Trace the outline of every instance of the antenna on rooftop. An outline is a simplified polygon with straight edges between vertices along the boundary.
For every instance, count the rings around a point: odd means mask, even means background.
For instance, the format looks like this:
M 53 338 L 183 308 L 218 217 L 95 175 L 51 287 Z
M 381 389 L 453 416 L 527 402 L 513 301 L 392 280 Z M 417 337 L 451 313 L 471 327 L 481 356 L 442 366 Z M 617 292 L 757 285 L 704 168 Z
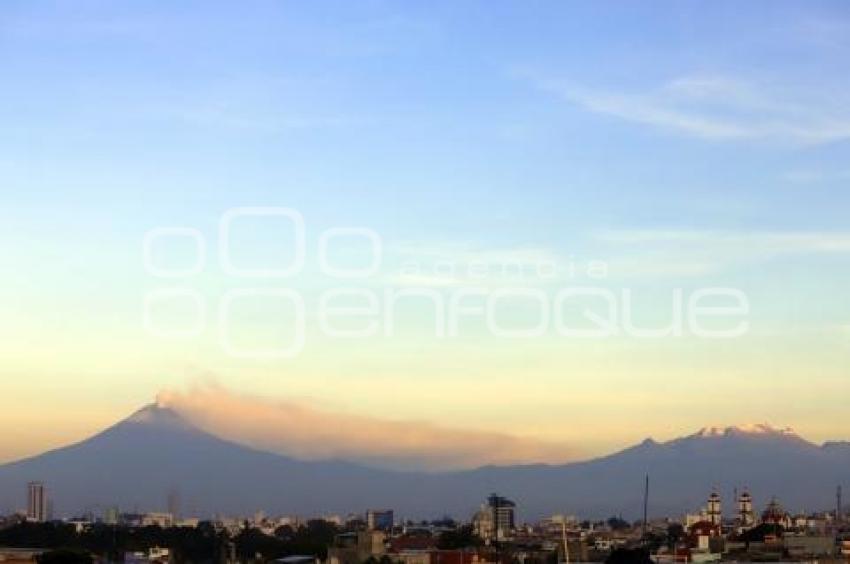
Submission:
M 564 517 L 561 521 L 562 536 L 562 540 L 564 549 L 564 559 L 565 564 L 569 564 L 570 560 L 568 544 L 566 532 L 566 520 Z
M 646 474 L 645 479 L 645 484 L 643 506 L 643 518 L 642 541 L 646 543 L 647 527 L 648 503 L 649 487 L 649 476 L 650 475 Z

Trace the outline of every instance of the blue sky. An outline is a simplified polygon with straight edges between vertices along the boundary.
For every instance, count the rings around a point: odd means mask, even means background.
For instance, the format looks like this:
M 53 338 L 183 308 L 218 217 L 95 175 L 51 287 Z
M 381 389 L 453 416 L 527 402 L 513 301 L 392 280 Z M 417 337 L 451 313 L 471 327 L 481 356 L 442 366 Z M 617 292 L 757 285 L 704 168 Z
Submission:
M 795 425 L 818 439 L 841 434 L 842 405 L 836 400 L 817 410 L 813 392 L 844 398 L 850 319 L 848 300 L 850 141 L 850 10 L 843 2 L 563 2 L 249 2 L 123 3 L 9 2 L 0 7 L 0 171 L 3 199 L 3 335 L 9 347 L 0 368 L 10 381 L 8 396 L 25 406 L 46 389 L 57 406 L 71 393 L 88 416 L 60 410 L 57 416 L 75 420 L 67 434 L 83 434 L 150 398 L 163 386 L 181 386 L 195 372 L 214 372 L 228 387 L 269 397 L 300 396 L 341 409 L 384 412 L 393 417 L 438 420 L 444 413 L 464 426 L 496 427 L 482 414 L 487 397 L 467 411 L 448 398 L 447 375 L 475 390 L 486 373 L 504 383 L 501 393 L 521 397 L 510 426 L 519 433 L 575 444 L 584 440 L 561 419 L 547 420 L 540 408 L 559 410 L 558 397 L 585 423 L 609 419 L 611 409 L 631 417 L 675 382 L 668 419 L 682 432 L 715 416 L 732 424 L 755 418 Z M 558 261 L 600 259 L 612 265 L 608 285 L 656 292 L 675 286 L 724 285 L 743 289 L 750 297 L 752 334 L 732 344 L 620 342 L 588 346 L 546 340 L 509 350 L 485 337 L 474 343 L 375 342 L 359 351 L 330 341 L 296 362 L 260 366 L 221 359 L 212 335 L 187 343 L 162 343 L 141 332 L 138 312 L 144 293 L 159 284 L 144 272 L 140 250 L 145 231 L 158 226 L 194 226 L 208 238 L 214 256 L 217 221 L 229 207 L 258 205 L 294 207 L 306 217 L 310 246 L 330 226 L 368 226 L 382 235 L 392 261 L 464 256 L 552 256 Z M 719 398 L 744 379 L 753 391 L 777 386 L 776 394 L 754 407 L 730 400 L 719 414 L 706 412 L 701 398 Z M 671 428 L 660 418 L 631 433 L 617 425 L 586 440 L 592 452 Z M 21 444 L 0 445 L 8 457 L 58 440 L 44 426 Z M 212 296 L 229 285 L 213 263 L 194 284 Z M 608 376 L 623 399 L 608 405 L 587 381 Z M 425 379 L 442 392 L 432 408 L 423 408 L 411 393 Z M 375 380 L 406 372 L 394 394 L 368 396 Z M 694 383 L 718 376 L 724 392 Z M 298 283 L 312 291 L 322 284 L 310 276 Z M 253 247 L 276 252 L 271 238 Z M 576 387 L 588 396 L 570 405 Z M 656 318 L 652 304 L 642 314 Z

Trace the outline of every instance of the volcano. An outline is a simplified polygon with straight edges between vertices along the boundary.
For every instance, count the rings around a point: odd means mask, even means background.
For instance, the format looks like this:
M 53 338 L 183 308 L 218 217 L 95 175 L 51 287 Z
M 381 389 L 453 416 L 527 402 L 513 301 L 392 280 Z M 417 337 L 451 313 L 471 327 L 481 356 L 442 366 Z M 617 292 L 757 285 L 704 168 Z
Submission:
M 303 461 L 229 442 L 199 429 L 173 410 L 152 404 L 93 437 L 76 444 L 0 466 L 0 507 L 11 509 L 24 506 L 27 481 L 40 480 L 46 484 L 56 515 L 67 516 L 117 506 L 123 511 L 163 511 L 169 492 L 179 492 L 183 513 L 209 518 L 212 514 L 249 515 L 260 509 L 275 514 L 310 516 L 334 513 L 343 515 L 377 507 L 389 507 L 405 518 L 452 516 L 466 520 L 490 492 L 498 492 L 516 501 L 521 519 L 534 519 L 563 511 L 594 519 L 620 514 L 635 519 L 641 512 L 644 475 L 649 474 L 651 483 L 650 514 L 661 516 L 699 510 L 710 492 L 716 488 L 723 496 L 726 512 L 731 510 L 733 489 L 747 487 L 758 505 L 777 495 L 790 511 L 832 508 L 835 486 L 850 483 L 850 442 L 813 444 L 787 429 L 776 429 L 763 425 L 751 427 L 707 428 L 694 434 L 663 443 L 650 440 L 603 458 L 561 465 L 489 466 L 466 471 L 436 473 L 391 471 L 367 467 L 342 460 Z

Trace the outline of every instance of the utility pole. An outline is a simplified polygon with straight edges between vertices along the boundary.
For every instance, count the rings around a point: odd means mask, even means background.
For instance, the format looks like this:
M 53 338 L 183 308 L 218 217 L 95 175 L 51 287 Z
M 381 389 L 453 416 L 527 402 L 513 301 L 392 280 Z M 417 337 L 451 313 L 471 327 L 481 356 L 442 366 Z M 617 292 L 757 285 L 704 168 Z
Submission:
M 649 476 L 650 475 L 646 474 L 645 479 L 644 499 L 643 508 L 643 521 L 642 540 L 645 544 L 646 540 L 647 530 L 648 506 L 649 484 Z
M 570 562 L 568 543 L 566 532 L 566 522 L 565 524 L 566 519 L 564 518 L 561 523 L 562 533 L 562 538 L 564 550 L 564 559 L 565 564 L 569 564 Z

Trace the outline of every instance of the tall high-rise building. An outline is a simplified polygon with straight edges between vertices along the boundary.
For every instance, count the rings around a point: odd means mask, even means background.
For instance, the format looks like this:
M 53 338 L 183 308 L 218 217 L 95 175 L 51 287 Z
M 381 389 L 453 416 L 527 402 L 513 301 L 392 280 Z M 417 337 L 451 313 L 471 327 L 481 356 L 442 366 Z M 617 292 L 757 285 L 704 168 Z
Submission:
M 488 507 L 492 515 L 493 526 L 496 538 L 507 538 L 515 528 L 515 503 L 507 498 L 499 496 L 495 493 L 488 496 Z
M 714 525 L 721 525 L 722 520 L 721 499 L 719 494 L 714 490 L 708 498 L 707 512 L 709 521 Z
M 474 515 L 472 523 L 475 534 L 485 540 L 495 539 L 499 540 L 509 538 L 515 527 L 515 502 L 494 493 L 488 497 L 486 505 L 482 505 L 480 510 Z
M 387 509 L 382 510 L 368 510 L 366 514 L 366 522 L 368 530 L 380 530 L 389 531 L 392 529 L 394 522 L 394 514 L 393 510 Z
M 119 522 L 119 510 L 117 506 L 110 506 L 105 509 L 103 515 L 103 519 L 105 524 L 112 525 L 117 525 Z
M 43 482 L 30 482 L 28 485 L 28 495 L 27 520 L 35 522 L 43 522 L 47 521 L 48 515 L 48 503 L 46 490 Z

